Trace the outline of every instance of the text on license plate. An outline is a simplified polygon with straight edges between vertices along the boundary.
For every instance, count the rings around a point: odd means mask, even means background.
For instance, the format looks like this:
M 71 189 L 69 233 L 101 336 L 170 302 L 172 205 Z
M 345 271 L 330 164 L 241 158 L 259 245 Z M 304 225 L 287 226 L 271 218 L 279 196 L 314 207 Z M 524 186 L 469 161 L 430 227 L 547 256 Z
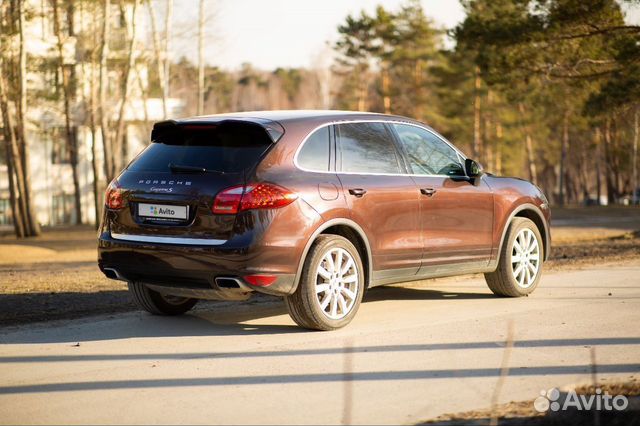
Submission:
M 188 217 L 188 206 L 166 205 L 140 203 L 138 206 L 138 216 L 175 219 L 181 219 L 186 220 Z

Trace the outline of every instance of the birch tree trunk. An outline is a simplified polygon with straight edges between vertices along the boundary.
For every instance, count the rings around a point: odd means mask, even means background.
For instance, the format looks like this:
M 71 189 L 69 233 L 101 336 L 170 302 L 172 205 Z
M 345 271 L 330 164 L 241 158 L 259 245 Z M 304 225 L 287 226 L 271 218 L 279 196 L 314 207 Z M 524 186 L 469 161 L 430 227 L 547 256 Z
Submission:
M 596 148 L 595 162 L 596 178 L 597 203 L 597 205 L 600 205 L 602 192 L 601 189 L 601 161 L 602 163 L 601 134 L 600 127 L 596 127 L 594 136 Z
M 3 123 L 3 127 L 6 135 L 5 142 L 5 148 L 8 154 L 7 159 L 9 175 L 9 184 L 13 183 L 12 191 L 13 195 L 12 212 L 15 214 L 14 219 L 14 226 L 17 237 L 26 237 L 31 236 L 31 231 L 28 226 L 28 219 L 29 213 L 25 197 L 25 187 L 24 174 L 22 168 L 22 160 L 19 150 L 16 132 L 17 128 L 13 121 L 13 116 L 9 108 L 9 102 L 6 89 L 2 57 L 0 59 L 0 108 L 2 113 Z
M 173 14 L 173 0 L 167 0 L 166 4 L 165 27 L 165 35 L 164 58 L 164 90 L 163 97 L 168 100 L 170 96 L 170 69 L 171 61 L 170 63 L 171 51 L 172 24 Z
M 162 99 L 163 119 L 166 119 L 168 115 L 167 102 L 167 92 L 165 89 L 166 78 L 164 74 L 165 69 L 164 66 L 164 57 L 166 56 L 166 52 L 161 52 L 160 42 L 157 29 L 155 12 L 152 0 L 147 0 L 147 7 L 150 19 L 151 28 L 155 60 Z
M 197 115 L 203 115 L 204 109 L 204 26 L 205 22 L 204 15 L 204 0 L 199 0 L 198 34 L 198 89 L 197 111 Z
M 134 47 L 136 34 L 136 16 L 138 0 L 134 0 L 132 9 L 131 30 L 129 41 L 127 48 L 127 60 L 122 79 L 122 86 L 121 101 L 117 118 L 116 131 L 114 142 L 114 155 L 117 151 L 118 156 L 114 156 L 112 175 L 114 176 L 121 168 L 123 159 L 121 155 L 123 148 L 123 143 L 125 130 L 125 117 L 126 107 L 128 103 L 129 97 L 131 74 L 132 69 L 135 65 Z
M 22 198 L 25 205 L 25 218 L 27 236 L 36 236 L 40 234 L 40 227 L 34 214 L 32 207 L 32 199 L 30 179 L 30 158 L 26 132 L 27 106 L 27 58 L 26 54 L 24 29 L 25 25 L 25 19 L 24 0 L 18 0 L 19 36 L 19 100 L 17 103 L 17 126 L 20 145 L 21 177 L 24 187 L 21 193 Z
M 74 81 L 75 73 L 73 70 L 75 64 L 71 64 L 72 69 L 68 73 L 65 66 L 64 49 L 64 41 L 61 29 L 59 4 L 59 0 L 52 0 L 54 31 L 56 38 L 59 68 L 62 78 L 62 85 L 64 112 L 66 140 L 72 171 L 72 178 L 74 190 L 75 225 L 82 223 L 81 197 L 78 170 L 78 157 L 77 138 L 74 133 L 72 127 L 72 122 L 71 101 L 76 98 L 72 92 L 75 87 Z M 68 25 L 69 36 L 74 36 L 73 19 L 69 17 L 73 15 L 73 9 L 71 5 L 67 19 Z
M 611 164 L 612 159 L 611 156 L 611 118 L 607 117 L 605 120 L 604 136 L 603 141 L 605 168 L 605 176 L 607 191 L 607 203 L 610 205 L 616 201 L 617 195 L 615 190 L 615 186 L 613 180 L 613 174 Z
M 108 77 L 107 59 L 108 59 L 110 33 L 110 22 L 111 16 L 110 11 L 111 7 L 110 0 L 103 0 L 102 27 L 99 53 L 100 57 L 99 66 L 99 100 L 100 124 L 103 152 L 103 165 L 105 178 L 108 184 L 113 178 L 113 155 L 111 147 L 111 135 L 109 129 L 109 111 L 107 105 Z
M 538 181 L 537 172 L 533 147 L 533 141 L 531 135 L 532 132 L 531 127 L 527 121 L 526 109 L 523 103 L 519 103 L 518 108 L 524 132 L 525 132 L 525 148 L 527 159 L 527 164 L 529 175 L 529 180 L 535 183 Z
M 473 138 L 472 153 L 473 157 L 477 159 L 480 153 L 481 137 L 480 131 L 481 125 L 481 96 L 480 92 L 481 84 L 480 72 L 479 67 L 475 66 L 475 76 L 474 85 L 475 89 L 474 102 L 474 129 Z
M 635 105 L 634 112 L 634 134 L 633 143 L 632 166 L 632 201 L 634 205 L 638 203 L 638 182 L 637 157 L 638 151 L 639 129 L 639 113 L 640 107 Z
M 566 159 L 569 140 L 569 111 L 567 110 L 564 114 L 563 119 L 563 123 L 562 127 L 563 129 L 561 145 L 561 154 L 559 168 L 560 168 L 559 175 L 559 186 L 558 190 L 559 198 L 559 205 L 563 206 L 565 202 L 565 195 L 566 173 Z
M 414 80 L 414 85 L 416 92 L 415 94 L 417 99 L 414 105 L 414 115 L 415 119 L 419 120 L 423 119 L 423 100 L 420 95 L 423 89 L 422 84 L 422 63 L 420 59 L 416 59 L 414 66 L 413 74 Z
M 96 50 L 98 41 L 96 35 L 96 29 L 93 25 L 92 37 L 93 47 L 90 56 L 89 69 L 89 124 L 91 136 L 91 163 L 93 179 L 92 182 L 92 187 L 94 198 L 95 229 L 99 228 L 101 217 L 101 207 L 102 201 L 100 195 L 99 183 L 100 177 L 97 155 L 97 108 L 96 103 L 97 99 L 96 80 L 96 69 L 97 65 Z
M 390 82 L 389 69 L 387 64 L 383 64 L 381 68 L 382 92 L 383 98 L 384 114 L 391 114 L 391 107 L 390 86 Z
M 0 108 L 2 112 L 5 147 L 8 179 L 11 207 L 14 229 L 16 237 L 21 238 L 27 236 L 27 231 L 25 228 L 25 216 L 22 203 L 24 199 L 21 193 L 21 160 L 18 152 L 14 126 L 9 110 L 8 101 L 5 90 L 4 75 L 2 72 L 2 61 L 0 58 Z
M 141 95 L 143 104 L 143 109 L 142 107 L 143 112 L 144 124 L 145 132 L 150 135 L 152 128 L 149 117 L 148 103 L 149 95 L 148 85 L 145 87 L 141 74 L 139 69 L 136 69 L 136 78 Z

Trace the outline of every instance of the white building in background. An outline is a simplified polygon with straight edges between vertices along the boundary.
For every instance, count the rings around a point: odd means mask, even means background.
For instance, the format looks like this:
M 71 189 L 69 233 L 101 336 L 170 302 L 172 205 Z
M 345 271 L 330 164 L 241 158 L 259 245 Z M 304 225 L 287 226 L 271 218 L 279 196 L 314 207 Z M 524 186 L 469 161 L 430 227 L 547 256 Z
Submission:
M 55 92 L 56 80 L 60 77 L 56 67 L 38 67 L 33 65 L 51 63 L 57 59 L 56 40 L 53 30 L 52 15 L 49 3 L 38 0 L 29 0 L 28 5 L 33 15 L 27 22 L 25 38 L 29 69 L 41 68 L 28 74 L 28 98 L 39 100 L 28 106 L 27 130 L 30 160 L 32 194 L 37 220 L 41 225 L 50 226 L 74 223 L 75 219 L 73 183 L 66 142 L 63 105 L 61 101 L 46 101 L 47 94 Z M 78 144 L 78 170 L 81 192 L 83 223 L 95 223 L 92 163 L 92 138 L 88 123 L 88 115 L 83 100 L 89 92 L 91 64 L 83 60 L 83 37 L 93 37 L 95 22 L 92 15 L 81 9 L 75 12 L 76 37 L 69 37 L 64 47 L 67 65 L 74 67 L 78 84 L 76 96 L 78 100 L 72 107 L 74 117 L 73 128 Z M 148 80 L 145 61 L 138 61 L 129 84 L 130 88 L 129 101 L 124 113 L 125 131 L 125 143 L 124 150 L 125 164 L 149 143 L 150 124 L 163 119 L 162 99 L 148 99 L 144 102 L 140 87 L 146 87 Z M 2 132 L 0 132 L 0 220 L 0 228 L 11 229 L 12 221 L 7 170 Z M 120 8 L 116 5 L 112 5 L 112 34 L 110 59 L 119 57 L 118 46 L 123 46 L 127 30 L 121 26 Z M 143 16 L 143 9 L 137 12 L 136 46 L 135 55 L 140 58 L 146 55 L 147 38 L 146 21 Z M 114 72 L 109 75 L 111 91 L 109 108 L 115 122 L 120 102 L 113 93 L 118 93 L 119 74 Z M 183 101 L 169 98 L 167 108 L 168 117 L 180 116 L 184 108 Z M 105 185 L 102 169 L 102 144 L 98 130 L 96 144 L 100 176 L 101 188 Z M 130 3 L 124 11 L 131 15 Z

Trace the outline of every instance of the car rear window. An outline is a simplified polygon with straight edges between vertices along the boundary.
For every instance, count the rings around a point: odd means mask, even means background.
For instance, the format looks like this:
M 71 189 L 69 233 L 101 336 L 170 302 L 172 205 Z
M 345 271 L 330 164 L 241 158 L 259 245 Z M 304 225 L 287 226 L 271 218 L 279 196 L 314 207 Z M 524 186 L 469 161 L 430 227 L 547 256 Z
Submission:
M 250 123 L 227 122 L 220 124 L 208 124 L 178 125 L 174 124 L 156 125 L 152 134 L 152 142 L 127 168 L 132 171 L 147 172 L 169 172 L 172 165 L 204 168 L 211 171 L 230 172 L 242 172 L 256 165 L 262 155 L 272 143 L 267 133 L 261 126 Z

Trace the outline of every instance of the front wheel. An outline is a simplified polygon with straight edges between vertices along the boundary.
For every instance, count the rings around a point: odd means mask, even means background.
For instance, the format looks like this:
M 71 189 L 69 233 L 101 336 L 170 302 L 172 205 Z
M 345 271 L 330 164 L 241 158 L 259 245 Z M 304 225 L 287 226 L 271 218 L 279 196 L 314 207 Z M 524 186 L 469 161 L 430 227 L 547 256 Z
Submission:
M 357 311 L 362 299 L 365 283 L 362 263 L 358 251 L 350 241 L 343 237 L 335 235 L 321 235 L 313 244 L 306 258 L 299 284 L 294 294 L 284 298 L 289 314 L 296 323 L 302 327 L 315 330 L 331 330 L 343 327 L 350 323 Z
M 194 307 L 198 300 L 196 299 L 167 295 L 165 295 L 150 289 L 141 283 L 135 282 L 129 282 L 128 285 L 129 292 L 136 303 L 139 307 L 155 315 L 164 315 L 173 316 L 183 314 Z
M 493 293 L 501 296 L 518 297 L 527 295 L 534 291 L 540 280 L 544 255 L 541 235 L 535 223 L 526 218 L 515 217 L 509 226 L 497 268 L 494 272 L 485 274 L 486 282 Z

